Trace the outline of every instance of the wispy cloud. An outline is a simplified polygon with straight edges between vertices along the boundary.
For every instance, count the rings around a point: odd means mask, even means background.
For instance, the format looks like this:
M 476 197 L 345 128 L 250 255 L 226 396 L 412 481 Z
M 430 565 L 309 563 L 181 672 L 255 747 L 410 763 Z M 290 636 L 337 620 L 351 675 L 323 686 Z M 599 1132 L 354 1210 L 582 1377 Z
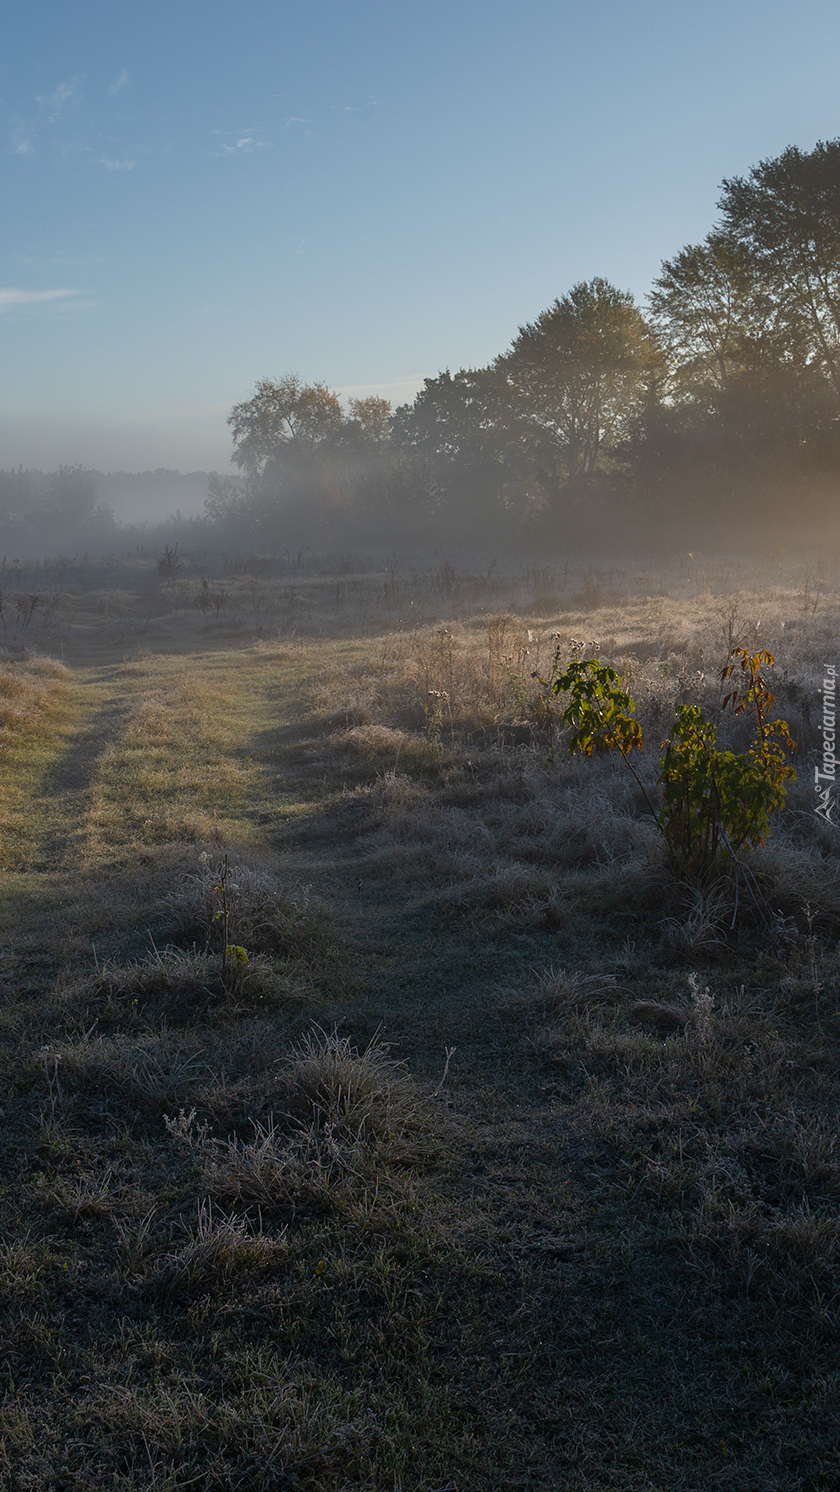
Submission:
M 372 384 L 346 386 L 340 386 L 338 392 L 344 397 L 363 397 L 374 395 L 391 399 L 402 397 L 411 398 L 419 389 L 423 382 L 423 375 L 419 373 L 412 375 L 408 375 L 396 380 Z
M 84 75 L 80 75 L 65 81 L 59 82 L 50 94 L 36 96 L 35 101 L 46 114 L 49 121 L 53 123 L 58 121 L 79 101 L 81 84 L 84 80 Z
M 219 150 L 215 152 L 217 156 L 226 157 L 249 154 L 259 150 L 268 149 L 267 143 L 259 137 L 263 131 L 255 128 L 250 130 L 244 130 L 236 133 L 213 130 L 210 134 L 222 137 Z M 228 143 L 232 138 L 234 143 Z M 223 136 L 228 136 L 226 141 Z
M 56 289 L 41 291 L 31 291 L 15 288 L 0 288 L 0 312 L 18 306 L 48 302 L 76 294 L 75 290 L 65 289 Z
M 356 104 L 334 105 L 330 106 L 332 111 L 342 112 L 352 114 L 363 114 L 378 107 L 376 100 L 371 99 L 362 104 Z
M 132 171 L 135 166 L 135 161 L 131 159 L 113 159 L 105 157 L 103 158 L 93 158 L 89 164 L 101 166 L 107 171 Z
M 129 82 L 129 74 L 127 69 L 123 68 L 108 87 L 108 94 L 112 96 L 117 94 L 120 90 L 127 86 Z
M 28 156 L 34 154 L 35 146 L 31 131 L 22 119 L 17 118 L 13 122 L 11 136 L 11 148 L 13 155 Z

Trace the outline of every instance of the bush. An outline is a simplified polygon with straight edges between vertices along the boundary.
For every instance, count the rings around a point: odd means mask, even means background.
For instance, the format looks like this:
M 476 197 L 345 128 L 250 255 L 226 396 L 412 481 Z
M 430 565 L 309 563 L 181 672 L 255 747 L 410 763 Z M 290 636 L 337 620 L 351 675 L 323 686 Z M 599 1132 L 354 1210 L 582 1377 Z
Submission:
M 700 881 L 727 859 L 734 859 L 743 848 L 756 848 L 766 842 L 771 816 L 784 808 L 787 781 L 796 776 L 784 753 L 795 746 L 785 721 L 768 718 L 775 699 L 759 669 L 773 665 L 773 655 L 763 649 L 752 655 L 745 648 L 735 647 L 720 677 L 730 682 L 739 666 L 743 680 L 740 688 L 736 682 L 722 703 L 736 714 L 752 717 L 753 735 L 748 751 L 738 753 L 718 747 L 716 728 L 697 705 L 680 705 L 660 762 L 659 783 L 663 791 L 663 807 L 657 813 L 629 756 L 644 746 L 643 731 L 635 717 L 635 703 L 621 685 L 621 675 L 597 658 L 572 661 L 561 675 L 543 684 L 555 694 L 568 693 L 571 699 L 561 718 L 572 730 L 568 748 L 591 756 L 594 751 L 618 752 L 636 778 L 679 871 Z

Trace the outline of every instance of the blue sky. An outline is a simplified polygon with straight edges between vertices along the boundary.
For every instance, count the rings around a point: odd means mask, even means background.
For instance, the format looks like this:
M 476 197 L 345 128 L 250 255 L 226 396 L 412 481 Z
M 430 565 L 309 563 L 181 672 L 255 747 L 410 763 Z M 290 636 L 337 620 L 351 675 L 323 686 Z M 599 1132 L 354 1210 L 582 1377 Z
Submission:
M 482 365 L 507 346 L 520 326 L 581 279 L 601 274 L 643 299 L 662 259 L 704 236 L 713 222 L 719 182 L 794 143 L 804 147 L 840 135 L 840 9 L 835 0 L 586 0 L 506 0 L 394 0 L 390 3 L 182 0 L 34 0 L 7 11 L 0 62 L 0 466 L 80 463 L 105 469 L 226 467 L 230 449 L 225 419 L 233 402 L 249 397 L 257 378 L 293 371 L 346 392 L 376 390 L 400 403 L 440 368 Z

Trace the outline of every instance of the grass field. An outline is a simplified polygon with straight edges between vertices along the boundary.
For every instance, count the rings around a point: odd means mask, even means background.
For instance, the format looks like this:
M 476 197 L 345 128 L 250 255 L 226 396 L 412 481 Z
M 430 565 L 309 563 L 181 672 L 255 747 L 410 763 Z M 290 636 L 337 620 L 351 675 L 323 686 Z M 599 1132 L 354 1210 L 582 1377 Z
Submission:
M 6 567 L 1 577 L 6 656 L 0 660 L 0 954 L 2 1383 L 0 1485 L 14 1489 L 371 1489 L 404 1492 L 555 1488 L 578 1492 L 797 1492 L 840 1485 L 839 885 L 836 830 L 812 813 L 822 664 L 836 661 L 840 599 L 836 572 L 778 559 L 756 567 L 686 559 L 654 569 L 288 558 L 223 568 L 208 557 L 161 565 L 142 553 L 131 559 Z M 769 647 L 778 702 L 796 740 L 797 784 L 734 897 L 731 877 L 700 891 L 674 875 L 641 792 L 619 761 L 573 759 L 534 705 L 555 653 L 600 652 L 629 680 L 649 742 L 641 777 L 654 796 L 658 748 L 680 699 L 718 707 L 720 668 L 734 643 Z

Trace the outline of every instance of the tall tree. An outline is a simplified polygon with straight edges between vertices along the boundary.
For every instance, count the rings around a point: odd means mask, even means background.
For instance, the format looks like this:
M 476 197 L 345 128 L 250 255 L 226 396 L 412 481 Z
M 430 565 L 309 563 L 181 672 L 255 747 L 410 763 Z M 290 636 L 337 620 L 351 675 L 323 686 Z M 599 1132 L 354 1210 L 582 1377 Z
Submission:
M 393 418 L 393 443 L 405 478 L 430 515 L 459 523 L 466 531 L 476 532 L 476 525 L 505 524 L 512 510 L 522 505 L 517 483 L 524 466 L 518 444 L 521 433 L 508 382 L 497 368 L 463 369 L 453 376 L 448 369 L 434 378 L 427 378 L 412 404 L 399 407 Z
M 674 393 L 698 395 L 704 388 L 725 389 L 734 375 L 754 362 L 773 334 L 774 302 L 752 250 L 729 235 L 718 231 L 710 233 L 703 243 L 686 247 L 670 261 L 664 261 L 647 302 L 671 364 Z
M 276 381 L 261 379 L 252 398 L 234 406 L 229 419 L 234 441 L 234 459 L 245 479 L 211 478 L 206 503 L 207 516 L 241 541 L 259 545 L 348 538 L 354 533 L 368 533 L 375 525 L 379 511 L 388 506 L 388 487 L 391 474 L 390 439 L 391 417 L 389 401 L 375 397 L 350 399 L 349 417 L 344 416 L 337 395 L 321 382 L 306 384 L 294 373 Z
M 295 374 L 287 374 L 277 382 L 266 379 L 260 380 L 251 399 L 234 406 L 228 421 L 233 433 L 234 451 L 233 460 L 252 480 L 262 476 L 268 464 L 285 454 L 305 457 L 342 429 L 344 419 L 338 397 L 322 383 L 306 384 Z
M 461 369 L 454 377 L 448 369 L 434 378 L 427 378 L 412 404 L 401 406 L 394 415 L 394 430 L 399 446 L 441 463 L 455 463 L 466 469 L 501 461 L 510 422 L 510 403 L 504 380 L 493 368 Z
M 724 180 L 720 203 L 723 228 L 754 256 L 776 301 L 780 315 L 803 358 L 817 362 L 840 399 L 840 140 L 818 143 L 810 153 L 791 145 L 776 158 L 763 161 L 746 176 Z
M 648 386 L 661 370 L 661 356 L 656 340 L 632 297 L 601 278 L 579 283 L 533 322 L 521 328 L 508 354 L 497 360 L 497 368 L 507 379 L 515 408 L 527 423 L 530 440 L 539 455 L 543 484 L 555 488 L 570 479 L 592 476 L 610 448 L 614 447 L 643 403 Z

